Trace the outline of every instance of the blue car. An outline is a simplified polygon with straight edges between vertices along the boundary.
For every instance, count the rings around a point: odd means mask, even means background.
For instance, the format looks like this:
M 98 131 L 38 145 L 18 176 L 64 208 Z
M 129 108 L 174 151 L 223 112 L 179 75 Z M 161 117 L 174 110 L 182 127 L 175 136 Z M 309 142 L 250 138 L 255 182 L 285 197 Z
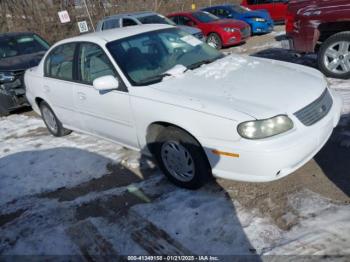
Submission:
M 225 5 L 221 5 L 213 6 L 202 9 L 204 11 L 211 13 L 220 18 L 227 19 L 231 19 L 242 20 L 250 25 L 252 34 L 259 34 L 270 33 L 274 27 L 274 23 L 269 14 L 266 10 L 251 11 L 251 10 L 245 7 L 238 5 L 230 4 Z

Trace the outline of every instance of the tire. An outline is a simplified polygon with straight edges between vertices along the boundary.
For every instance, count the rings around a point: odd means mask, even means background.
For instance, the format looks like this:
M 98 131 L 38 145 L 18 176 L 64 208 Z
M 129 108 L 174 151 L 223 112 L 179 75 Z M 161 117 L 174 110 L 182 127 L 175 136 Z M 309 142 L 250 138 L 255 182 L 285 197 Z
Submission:
M 344 32 L 338 33 L 330 37 L 322 44 L 318 54 L 318 64 L 319 68 L 326 76 L 335 78 L 348 79 L 350 78 L 350 31 L 348 32 Z
M 173 127 L 169 127 L 162 130 L 162 131 L 158 136 L 155 143 L 153 153 L 159 166 L 169 180 L 178 186 L 189 189 L 197 189 L 204 185 L 208 181 L 211 176 L 211 168 L 204 151 L 200 144 L 190 135 L 186 132 L 178 128 Z M 175 157 L 171 156 L 175 151 Z M 186 173 L 186 176 L 182 175 Z
M 40 102 L 40 107 L 41 115 L 46 126 L 49 131 L 53 136 L 60 137 L 65 136 L 71 133 L 71 130 L 65 129 L 62 124 L 56 116 L 50 106 L 44 101 Z
M 210 45 L 215 48 L 219 50 L 220 49 L 222 49 L 223 45 L 222 41 L 219 35 L 215 33 L 210 33 L 207 38 L 207 40 L 206 40 L 208 45 Z

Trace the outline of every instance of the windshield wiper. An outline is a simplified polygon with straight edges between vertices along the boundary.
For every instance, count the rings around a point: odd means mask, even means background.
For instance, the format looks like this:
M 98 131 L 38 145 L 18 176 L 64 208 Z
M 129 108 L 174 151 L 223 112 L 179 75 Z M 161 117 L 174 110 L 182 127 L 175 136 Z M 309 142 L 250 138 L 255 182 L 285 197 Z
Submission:
M 187 65 L 187 70 L 192 70 L 198 68 L 204 64 L 209 64 L 223 57 L 224 56 L 220 56 L 218 57 L 217 57 L 213 59 L 209 59 L 200 61 L 195 63 L 188 66 Z
M 142 80 L 136 83 L 139 85 L 143 85 L 157 83 L 162 81 L 164 77 L 169 76 L 171 76 L 171 74 L 167 73 L 163 73 L 163 74 L 152 76 Z

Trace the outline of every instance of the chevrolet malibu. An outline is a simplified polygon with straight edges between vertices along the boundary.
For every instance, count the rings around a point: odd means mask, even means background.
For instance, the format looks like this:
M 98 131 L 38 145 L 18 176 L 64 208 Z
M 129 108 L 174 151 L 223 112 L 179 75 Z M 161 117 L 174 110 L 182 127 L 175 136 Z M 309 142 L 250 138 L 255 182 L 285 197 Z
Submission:
M 235 180 L 259 182 L 276 180 L 290 174 L 311 159 L 327 141 L 340 117 L 341 99 L 327 86 L 327 82 L 321 73 L 313 69 L 289 63 L 235 55 L 223 56 L 220 52 L 179 29 L 165 25 L 141 25 L 80 36 L 58 42 L 47 53 L 38 66 L 26 71 L 25 78 L 28 99 L 36 112 L 41 115 L 49 131 L 55 136 L 64 136 L 75 130 L 83 132 L 115 142 L 148 155 L 153 155 L 166 176 L 177 185 L 192 189 L 200 187 L 212 176 Z

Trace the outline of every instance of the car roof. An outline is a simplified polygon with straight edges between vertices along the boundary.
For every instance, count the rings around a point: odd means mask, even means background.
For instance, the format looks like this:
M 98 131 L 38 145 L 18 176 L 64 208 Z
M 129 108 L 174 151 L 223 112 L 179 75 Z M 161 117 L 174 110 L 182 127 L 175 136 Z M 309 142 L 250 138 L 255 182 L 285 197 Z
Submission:
M 13 37 L 19 36 L 32 35 L 36 33 L 30 32 L 8 32 L 6 33 L 0 33 L 0 38 L 4 38 Z
M 55 44 L 55 46 L 59 44 L 73 42 L 93 42 L 97 43 L 100 42 L 109 42 L 124 38 L 135 35 L 147 32 L 171 28 L 175 28 L 173 26 L 162 24 L 146 24 L 144 25 L 138 25 L 118 28 L 102 31 L 91 33 L 84 34 L 79 36 L 73 37 L 63 40 L 62 40 Z
M 106 17 L 101 20 L 104 21 L 111 19 L 119 19 L 125 17 L 130 17 L 139 18 L 151 15 L 158 15 L 158 13 L 150 11 L 146 11 L 142 12 L 138 12 L 122 13 L 109 16 Z

